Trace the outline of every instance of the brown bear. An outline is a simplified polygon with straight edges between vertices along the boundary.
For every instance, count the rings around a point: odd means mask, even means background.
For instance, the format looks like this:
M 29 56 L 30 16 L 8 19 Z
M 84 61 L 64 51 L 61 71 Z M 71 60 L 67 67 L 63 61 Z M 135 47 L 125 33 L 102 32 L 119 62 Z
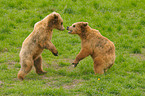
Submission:
M 67 26 L 67 30 L 69 30 L 69 32 L 67 33 L 74 34 L 78 34 L 81 40 L 81 50 L 77 56 L 76 57 L 73 63 L 71 63 L 75 66 L 73 67 L 76 67 L 80 60 L 81 60 L 90 55 L 92 58 L 94 62 L 94 70 L 95 74 L 98 73 L 98 74 L 102 74 L 107 71 L 107 69 L 111 67 L 114 63 L 115 59 L 115 47 L 113 43 L 114 42 L 112 42 L 108 39 L 106 37 L 102 36 L 98 30 L 92 29 L 90 26 L 89 27 L 87 22 L 79 22 L 72 24 L 72 26 L 68 27 Z
M 18 79 L 23 80 L 26 74 L 28 74 L 32 68 L 33 64 L 34 66 L 37 74 L 43 74 L 47 73 L 42 69 L 42 58 L 41 54 L 44 49 L 48 49 L 49 50 L 56 56 L 58 56 L 58 52 L 57 50 L 51 41 L 52 37 L 53 30 L 54 28 L 63 31 L 64 29 L 63 24 L 63 20 L 60 15 L 59 13 L 54 12 L 48 15 L 42 20 L 38 22 L 34 25 L 34 29 L 32 33 L 25 39 L 22 45 L 22 47 L 19 55 L 20 59 L 21 68 L 19 72 L 18 73 Z

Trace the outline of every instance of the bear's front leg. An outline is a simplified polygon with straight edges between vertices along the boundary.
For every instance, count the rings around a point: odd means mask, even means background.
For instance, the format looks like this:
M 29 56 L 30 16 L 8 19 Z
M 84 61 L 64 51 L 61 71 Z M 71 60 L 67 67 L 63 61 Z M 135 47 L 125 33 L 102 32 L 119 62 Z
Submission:
M 75 66 L 73 67 L 76 67 L 80 60 L 81 60 L 90 55 L 89 50 L 84 48 L 82 48 L 78 55 L 76 57 L 73 63 L 71 63 Z
M 45 48 L 51 51 L 54 55 L 54 56 L 58 56 L 58 52 L 56 48 L 50 40 L 48 43 L 47 41 L 47 45 L 46 43 Z

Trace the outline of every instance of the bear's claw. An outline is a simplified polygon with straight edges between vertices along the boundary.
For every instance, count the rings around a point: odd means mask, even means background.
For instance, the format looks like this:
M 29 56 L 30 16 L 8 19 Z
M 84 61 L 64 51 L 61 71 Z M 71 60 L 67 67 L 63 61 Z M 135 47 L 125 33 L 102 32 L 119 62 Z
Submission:
M 71 64 L 75 66 L 73 67 L 75 67 L 79 64 L 77 63 L 73 63 Z
M 54 56 L 58 56 L 58 53 L 53 53 Z

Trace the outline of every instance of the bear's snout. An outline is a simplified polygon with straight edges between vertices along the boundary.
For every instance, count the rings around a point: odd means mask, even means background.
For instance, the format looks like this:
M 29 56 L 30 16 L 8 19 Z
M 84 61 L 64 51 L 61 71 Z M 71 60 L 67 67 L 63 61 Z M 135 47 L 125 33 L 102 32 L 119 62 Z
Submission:
M 67 30 L 69 30 L 69 26 L 67 26 Z

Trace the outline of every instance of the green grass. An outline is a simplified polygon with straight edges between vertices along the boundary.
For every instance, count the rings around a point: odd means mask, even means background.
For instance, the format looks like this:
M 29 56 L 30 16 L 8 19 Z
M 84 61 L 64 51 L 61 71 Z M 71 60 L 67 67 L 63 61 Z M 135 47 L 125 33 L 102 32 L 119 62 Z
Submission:
M 145 96 L 145 5 L 145 0 L 87 0 L 24 0 L 1 0 L 0 3 L 0 42 L 0 94 L 3 96 L 40 96 L 38 95 L 45 96 L 87 96 L 116 96 L 114 95 L 123 96 Z M 53 36 L 52 41 L 58 50 L 59 56 L 57 57 L 53 56 L 51 52 L 45 49 L 42 54 L 43 60 L 43 69 L 49 73 L 42 75 L 37 75 L 34 70 L 34 69 L 26 76 L 24 81 L 20 82 L 17 78 L 17 74 L 20 68 L 19 59 L 19 54 L 22 44 L 24 40 L 33 30 L 34 24 L 42 19 L 53 11 L 60 13 L 64 21 L 65 28 L 71 25 L 76 22 L 85 21 L 83 22 L 88 22 L 91 27 L 100 31 L 102 35 L 103 35 L 113 41 L 116 47 L 116 59 L 115 63 L 111 69 L 107 71 L 104 75 L 95 75 L 93 69 L 93 62 L 90 56 L 81 61 L 77 67 L 73 68 L 71 64 L 80 50 L 81 46 L 81 42 L 80 38 L 76 35 L 71 35 L 67 33 L 67 30 L 63 31 L 53 30 Z

